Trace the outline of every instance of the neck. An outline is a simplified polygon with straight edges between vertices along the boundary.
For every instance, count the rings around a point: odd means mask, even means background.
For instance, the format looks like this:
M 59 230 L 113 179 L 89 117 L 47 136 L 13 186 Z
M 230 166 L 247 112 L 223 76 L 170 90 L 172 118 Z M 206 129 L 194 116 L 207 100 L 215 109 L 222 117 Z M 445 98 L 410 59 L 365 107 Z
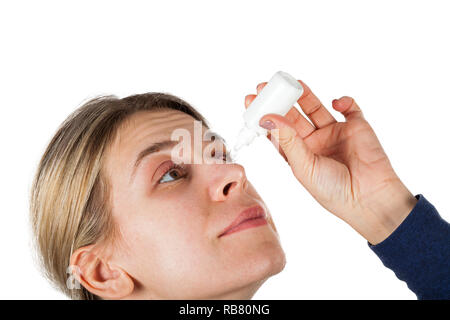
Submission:
M 225 292 L 219 294 L 213 295 L 206 297 L 198 297 L 193 299 L 210 300 L 249 300 L 253 297 L 256 292 L 262 285 L 267 279 L 263 279 L 242 287 Z M 157 299 L 158 300 L 171 299 L 170 297 L 166 297 L 166 298 L 154 295 L 153 294 L 149 295 L 149 292 L 145 290 L 136 290 L 129 296 L 124 298 L 133 300 L 135 299 L 140 300 L 142 299 L 149 300 Z
M 232 291 L 227 292 L 217 295 L 209 297 L 206 299 L 213 300 L 248 300 L 252 299 L 252 298 L 256 292 L 262 285 L 264 283 L 266 279 L 265 279 L 253 283 L 244 287 L 232 290 Z

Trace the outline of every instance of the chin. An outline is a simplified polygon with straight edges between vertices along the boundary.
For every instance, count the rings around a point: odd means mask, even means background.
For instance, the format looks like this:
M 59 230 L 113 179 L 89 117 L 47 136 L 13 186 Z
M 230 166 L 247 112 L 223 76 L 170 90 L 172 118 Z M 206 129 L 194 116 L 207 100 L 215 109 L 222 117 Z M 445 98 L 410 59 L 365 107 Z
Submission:
M 286 262 L 286 257 L 284 251 L 279 243 L 277 245 L 273 245 L 271 249 L 269 251 L 267 257 L 270 261 L 267 262 L 267 271 L 268 277 L 275 275 L 279 273 L 285 268 Z
M 241 231 L 237 233 L 228 235 L 222 239 L 222 243 L 226 257 L 227 270 L 222 280 L 225 280 L 220 287 L 227 287 L 231 290 L 242 290 L 246 292 L 242 297 L 250 298 L 267 279 L 279 273 L 285 268 L 286 260 L 285 253 L 282 247 L 277 233 L 268 226 Z
M 254 281 L 262 281 L 261 284 L 271 277 L 281 272 L 285 267 L 286 263 L 286 259 L 284 251 L 278 241 L 269 241 L 261 244 L 260 245 L 252 258 L 253 262 L 251 266 L 252 273 L 252 277 Z
M 260 247 L 257 253 L 253 254 L 246 263 L 239 265 L 239 269 L 245 272 L 237 273 L 238 277 L 234 276 L 233 283 L 229 294 L 221 295 L 219 299 L 243 299 L 250 300 L 263 284 L 271 277 L 281 272 L 284 268 L 286 263 L 285 254 L 279 243 L 273 242 L 267 242 Z

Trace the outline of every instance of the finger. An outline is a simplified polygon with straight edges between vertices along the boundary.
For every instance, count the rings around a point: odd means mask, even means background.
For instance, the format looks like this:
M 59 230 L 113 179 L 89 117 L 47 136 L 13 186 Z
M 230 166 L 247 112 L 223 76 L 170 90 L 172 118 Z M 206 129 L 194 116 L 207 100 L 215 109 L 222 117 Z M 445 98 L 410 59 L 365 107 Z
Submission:
M 364 118 L 363 114 L 359 106 L 358 106 L 353 98 L 346 96 L 344 96 L 339 99 L 336 100 L 336 99 L 332 101 L 332 105 L 335 110 L 341 112 L 344 116 L 346 119 L 346 121 L 353 119 Z
M 295 130 L 294 125 L 282 116 L 275 114 L 268 114 L 263 117 L 260 122 L 261 127 L 269 130 L 272 135 L 276 137 L 280 147 L 284 153 L 293 172 L 297 179 L 307 188 L 310 184 L 310 175 L 313 165 L 315 156 Z
M 252 94 L 250 94 L 246 96 L 245 99 L 245 108 L 247 109 L 249 106 L 253 101 L 256 97 L 256 95 Z
M 303 111 L 309 118 L 316 128 L 321 128 L 337 122 L 335 118 L 331 114 L 323 105 L 320 101 L 306 84 L 300 80 L 298 80 L 303 87 L 304 91 L 298 102 Z
M 267 82 L 264 82 L 257 85 L 257 94 L 259 94 L 262 89 L 267 85 Z
M 285 118 L 289 121 L 294 124 L 295 129 L 299 135 L 302 139 L 307 137 L 313 133 L 316 129 L 298 110 L 297 108 L 293 107 L 292 107 L 290 111 L 285 115 Z
M 277 151 L 278 149 L 278 151 L 282 157 L 283 157 L 286 162 L 288 162 L 287 156 L 285 154 L 283 150 L 280 146 L 278 141 L 278 137 L 274 136 L 269 132 L 267 135 L 267 137 L 271 142 L 274 146 Z

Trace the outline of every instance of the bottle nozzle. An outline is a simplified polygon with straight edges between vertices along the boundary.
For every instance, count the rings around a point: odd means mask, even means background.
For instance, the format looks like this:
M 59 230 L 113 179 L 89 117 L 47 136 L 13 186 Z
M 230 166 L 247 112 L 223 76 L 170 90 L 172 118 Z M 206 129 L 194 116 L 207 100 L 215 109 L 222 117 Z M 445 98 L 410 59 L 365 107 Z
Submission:
M 232 156 L 234 155 L 235 156 L 240 149 L 245 146 L 249 145 L 258 135 L 258 133 L 253 130 L 252 130 L 245 126 L 240 131 L 237 138 L 232 151 Z
M 235 152 L 239 151 L 240 149 L 246 145 L 246 142 L 241 140 L 240 141 L 236 141 L 238 142 L 234 145 L 233 150 Z

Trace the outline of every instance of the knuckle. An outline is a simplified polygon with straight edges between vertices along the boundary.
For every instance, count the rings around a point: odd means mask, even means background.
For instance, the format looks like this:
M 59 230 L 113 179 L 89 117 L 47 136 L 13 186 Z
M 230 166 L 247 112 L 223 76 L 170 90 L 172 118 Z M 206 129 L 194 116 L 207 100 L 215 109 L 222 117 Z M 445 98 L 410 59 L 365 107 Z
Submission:
M 284 150 L 288 151 L 292 150 L 295 144 L 296 134 L 292 132 L 292 130 L 283 129 L 281 133 L 280 131 L 279 141 L 280 145 L 282 145 Z

